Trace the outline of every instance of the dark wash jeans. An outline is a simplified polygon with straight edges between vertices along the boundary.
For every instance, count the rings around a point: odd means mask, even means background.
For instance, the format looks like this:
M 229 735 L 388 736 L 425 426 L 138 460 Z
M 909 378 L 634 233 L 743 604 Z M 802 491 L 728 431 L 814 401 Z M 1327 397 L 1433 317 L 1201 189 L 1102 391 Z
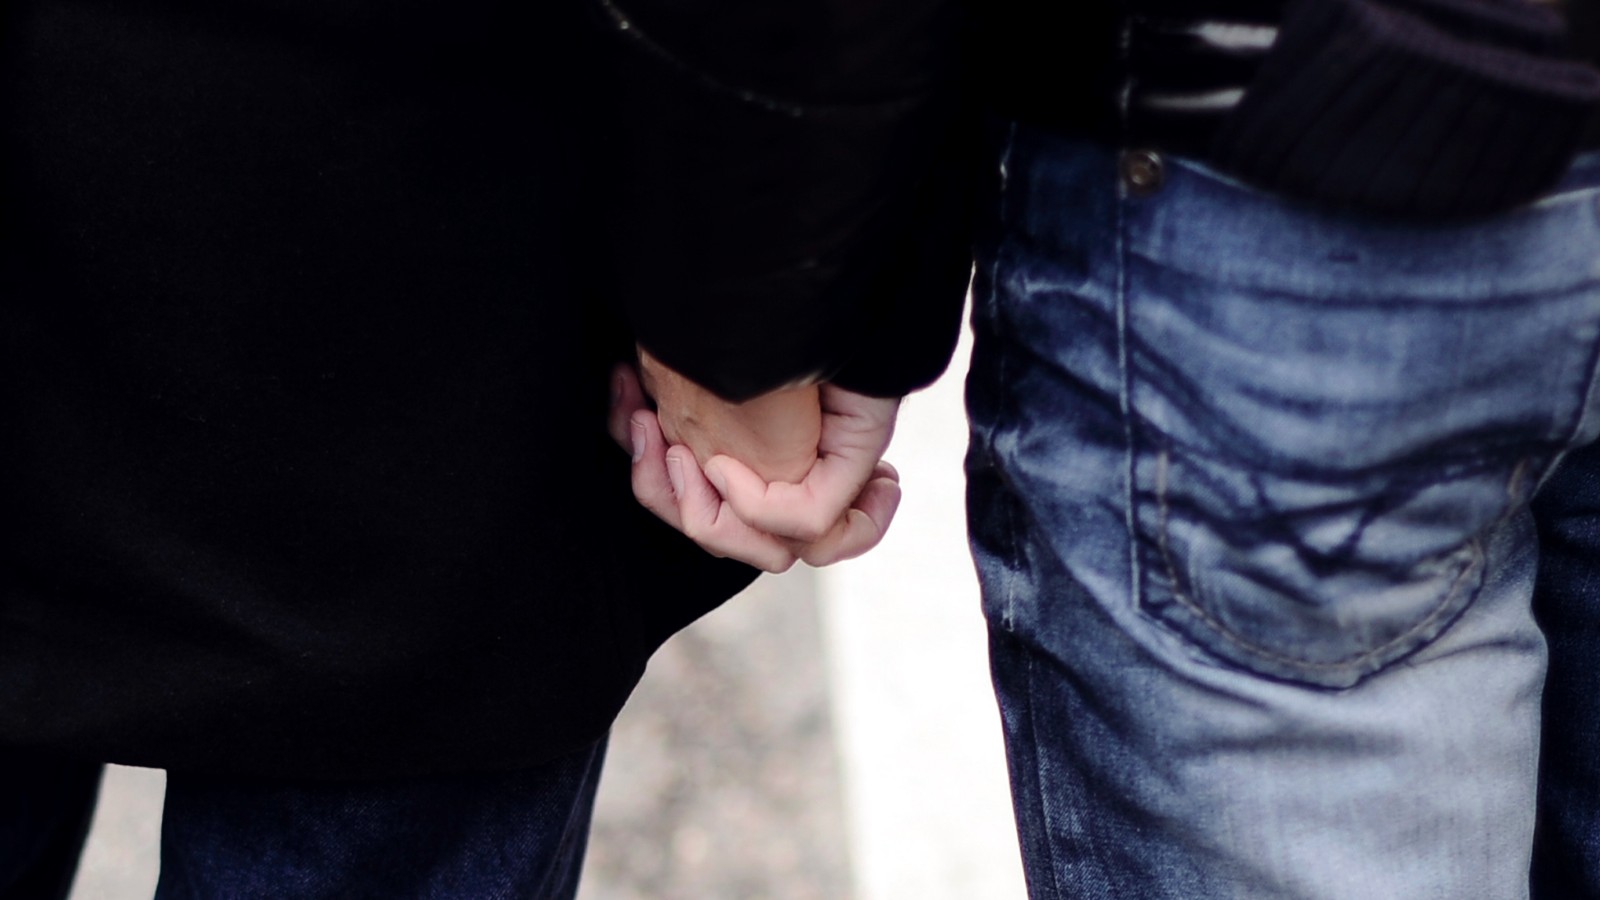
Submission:
M 1035 898 L 1300 898 L 1500 900 L 1537 898 L 1600 898 L 1600 451 L 1589 446 L 1600 430 L 1600 158 L 1581 159 L 1560 189 L 1535 206 L 1491 219 L 1441 226 L 1389 223 L 1298 208 L 1184 159 L 1164 158 L 1160 184 L 1124 185 L 1114 149 L 1008 125 L 995 142 L 998 179 L 980 244 L 969 399 L 969 510 L 1030 893 Z
M 534 769 L 511 773 L 440 777 L 381 784 L 284 784 L 169 775 L 162 829 L 161 874 L 156 900 L 278 900 L 411 900 L 561 900 L 575 896 L 604 752 L 604 741 Z M 99 779 L 99 766 L 62 765 L 0 752 L 0 888 L 2 900 L 54 900 L 65 897 Z

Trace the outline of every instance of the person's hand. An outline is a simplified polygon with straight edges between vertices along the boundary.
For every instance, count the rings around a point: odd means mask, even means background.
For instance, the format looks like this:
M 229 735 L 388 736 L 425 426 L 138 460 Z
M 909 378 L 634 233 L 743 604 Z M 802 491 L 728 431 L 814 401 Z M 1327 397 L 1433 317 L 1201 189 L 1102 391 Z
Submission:
M 875 516 L 863 500 L 893 468 L 881 459 L 891 439 L 900 400 L 864 396 L 826 383 L 818 391 L 822 415 L 816 461 L 799 483 L 767 480 L 738 458 L 721 453 L 707 462 L 703 473 L 741 521 L 758 531 L 777 538 L 808 563 L 818 566 L 859 555 L 876 546 L 886 532 L 894 507 L 887 517 Z M 888 476 L 894 483 L 894 504 L 899 504 L 898 474 Z
M 613 373 L 613 399 L 608 428 L 614 440 L 633 455 L 632 479 L 635 496 L 646 508 L 715 555 L 732 557 L 771 572 L 786 571 L 798 557 L 813 565 L 823 565 L 860 555 L 878 543 L 890 524 L 901 496 L 894 467 L 876 460 L 856 492 L 831 514 L 835 522 L 814 541 L 798 541 L 763 533 L 740 519 L 707 479 L 693 453 L 686 446 L 669 444 L 631 366 L 619 366 Z M 843 469 L 835 462 L 819 470 L 825 482 L 831 485 Z M 734 478 L 749 477 L 766 484 L 751 468 L 738 462 Z M 829 437 L 820 433 L 810 452 L 813 457 Z M 834 496 L 828 491 L 815 491 L 810 496 L 814 502 Z M 834 440 L 841 446 L 857 445 L 857 439 Z M 852 420 L 848 416 L 835 418 L 836 423 L 847 424 Z M 763 496 L 753 504 L 761 508 L 769 498 Z M 806 476 L 819 471 L 815 461 Z
M 662 363 L 640 347 L 638 373 L 645 394 L 655 401 L 660 428 L 670 445 L 687 445 L 701 467 L 718 454 L 738 459 L 765 481 L 801 482 L 817 460 L 822 418 L 816 385 L 779 389 L 741 403 L 728 402 Z

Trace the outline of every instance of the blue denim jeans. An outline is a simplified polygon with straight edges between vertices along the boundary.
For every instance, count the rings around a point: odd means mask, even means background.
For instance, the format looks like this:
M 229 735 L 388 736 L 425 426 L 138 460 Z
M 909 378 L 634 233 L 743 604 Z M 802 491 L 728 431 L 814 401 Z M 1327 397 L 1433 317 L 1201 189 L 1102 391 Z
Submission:
M 604 750 L 604 741 L 534 769 L 511 773 L 437 777 L 369 784 L 293 784 L 198 777 L 170 772 L 162 828 L 161 871 L 156 900 L 411 900 L 560 900 L 575 897 Z M 35 834 L 72 804 L 59 792 L 54 803 L 40 802 L 0 823 L 0 836 L 8 827 Z M 43 868 L 16 846 L 0 844 L 0 871 Z M 2 900 L 53 900 L 61 894 L 7 893 L 0 887 Z M 28 773 L 16 768 L 2 776 L 24 783 Z M 59 864 L 48 870 L 59 881 Z
M 1528 896 L 1538 817 L 1541 897 L 1600 897 L 1600 777 L 1600 457 L 1580 451 L 1600 430 L 1595 384 L 1600 339 L 1600 159 L 1582 159 L 1559 190 L 1534 207 L 1488 220 L 1442 226 L 1384 222 L 1296 207 L 1184 159 L 1164 158 L 1159 184 L 1124 185 L 1113 149 L 1010 125 L 996 140 L 998 173 L 979 250 L 970 404 L 969 509 L 1030 893 L 1035 898 L 1302 898 L 1500 900 Z M 1540 617 L 1533 599 L 1541 541 L 1562 545 L 1540 582 Z M 1546 730 L 1541 775 L 1541 696 Z

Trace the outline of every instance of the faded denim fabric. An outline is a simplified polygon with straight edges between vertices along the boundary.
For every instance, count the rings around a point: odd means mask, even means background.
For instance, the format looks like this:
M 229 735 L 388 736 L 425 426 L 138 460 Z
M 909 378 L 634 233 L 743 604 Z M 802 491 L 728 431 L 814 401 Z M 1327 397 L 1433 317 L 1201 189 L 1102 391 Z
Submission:
M 1568 452 L 1600 432 L 1594 386 L 1600 327 L 1600 159 L 1583 159 L 1560 190 L 1533 207 L 1491 219 L 1432 227 L 1316 212 L 1244 186 L 1193 162 L 1167 157 L 1155 191 L 1129 191 L 1113 149 L 1012 125 L 996 142 L 998 179 L 978 257 L 970 404 L 969 509 L 1030 890 L 1035 898 L 1299 898 L 1509 900 L 1528 895 L 1547 645 L 1531 609 L 1539 541 L 1528 503 Z M 1575 598 L 1587 613 L 1587 659 L 1596 658 L 1595 589 Z M 1593 701 L 1571 727 L 1594 748 L 1600 724 Z M 1594 808 L 1600 797 L 1571 789 L 1564 799 Z

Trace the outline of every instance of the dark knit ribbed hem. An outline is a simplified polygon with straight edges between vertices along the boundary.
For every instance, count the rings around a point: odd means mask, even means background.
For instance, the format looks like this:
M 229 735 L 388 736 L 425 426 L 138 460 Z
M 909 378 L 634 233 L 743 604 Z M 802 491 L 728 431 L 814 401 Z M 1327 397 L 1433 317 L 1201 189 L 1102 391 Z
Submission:
M 1529 5 L 1523 18 L 1509 6 L 1464 0 L 1404 0 L 1403 6 L 1427 17 L 1361 0 L 1293 0 L 1286 9 L 1278 40 L 1239 106 L 1224 120 L 1212 146 L 1211 161 L 1244 179 L 1292 197 L 1331 206 L 1410 217 L 1455 217 L 1491 213 L 1527 202 L 1555 183 L 1566 169 L 1600 100 L 1600 72 L 1566 57 L 1558 45 L 1559 26 L 1546 11 Z
M 1569 44 L 1566 23 L 1556 9 L 1537 5 L 1529 0 L 1384 0 L 1385 7 L 1426 20 L 1430 25 L 1456 38 L 1540 54 L 1560 54 L 1566 52 Z

